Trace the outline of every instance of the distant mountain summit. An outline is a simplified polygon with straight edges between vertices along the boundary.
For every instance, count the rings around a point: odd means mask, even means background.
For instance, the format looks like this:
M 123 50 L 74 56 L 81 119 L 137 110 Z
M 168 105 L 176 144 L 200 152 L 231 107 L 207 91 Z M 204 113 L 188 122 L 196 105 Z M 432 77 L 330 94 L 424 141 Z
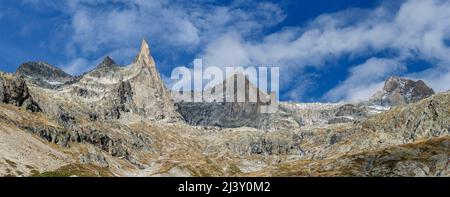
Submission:
M 118 66 L 114 60 L 111 57 L 107 56 L 103 59 L 103 60 L 97 67 L 97 68 L 112 67 Z
M 67 78 L 72 76 L 61 69 L 42 61 L 37 61 L 35 62 L 27 62 L 19 66 L 19 67 L 16 72 L 17 74 L 21 74 L 27 76 L 39 78 Z
M 117 78 L 118 75 L 120 75 L 121 66 L 116 63 L 111 57 L 107 56 L 106 56 L 100 64 L 96 66 L 93 70 L 84 74 L 85 75 L 96 78 L 109 77 Z
M 390 77 L 385 83 L 383 90 L 377 92 L 371 97 L 370 101 L 377 104 L 384 106 L 393 106 L 411 103 L 428 97 L 434 94 L 434 90 L 426 85 L 422 80 L 415 81 L 398 77 Z
M 19 67 L 16 71 L 16 75 L 22 76 L 29 80 L 35 84 L 48 88 L 55 88 L 60 86 L 74 79 L 70 74 L 65 72 L 61 69 L 42 61 L 37 61 L 35 62 L 27 62 L 19 66 Z

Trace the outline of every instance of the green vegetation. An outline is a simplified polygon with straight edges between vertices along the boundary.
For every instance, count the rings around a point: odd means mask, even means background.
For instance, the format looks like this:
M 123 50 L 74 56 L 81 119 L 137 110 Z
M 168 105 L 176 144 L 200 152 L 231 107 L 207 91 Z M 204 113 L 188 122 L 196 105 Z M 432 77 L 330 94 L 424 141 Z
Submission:
M 65 166 L 64 166 L 54 171 L 50 171 L 36 174 L 33 176 L 38 177 L 69 177 L 73 176 L 80 177 L 109 177 L 114 175 L 106 168 L 96 166 L 92 165 L 70 164 Z

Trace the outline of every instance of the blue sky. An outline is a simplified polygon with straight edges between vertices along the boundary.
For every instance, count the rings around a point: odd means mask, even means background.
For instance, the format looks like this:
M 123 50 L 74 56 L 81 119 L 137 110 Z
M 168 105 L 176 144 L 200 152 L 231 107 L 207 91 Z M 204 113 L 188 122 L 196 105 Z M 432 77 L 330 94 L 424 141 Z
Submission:
M 103 0 L 63 0 L 59 1 L 27 0 L 16 1 L 0 0 L 0 70 L 12 72 L 22 63 L 27 61 L 44 60 L 72 74 L 79 74 L 93 69 L 107 54 L 123 65 L 131 63 L 138 50 L 141 38 L 146 38 L 149 42 L 158 67 L 170 85 L 169 75 L 175 66 L 192 66 L 193 58 L 202 58 L 206 66 L 280 66 L 281 100 L 309 102 L 357 101 L 366 99 L 383 85 L 383 80 L 392 75 L 424 80 L 438 92 L 450 89 L 450 2 L 441 0 L 411 0 L 407 1 L 371 0 L 259 1 L 241 0 L 216 2 L 208 0 L 181 1 Z

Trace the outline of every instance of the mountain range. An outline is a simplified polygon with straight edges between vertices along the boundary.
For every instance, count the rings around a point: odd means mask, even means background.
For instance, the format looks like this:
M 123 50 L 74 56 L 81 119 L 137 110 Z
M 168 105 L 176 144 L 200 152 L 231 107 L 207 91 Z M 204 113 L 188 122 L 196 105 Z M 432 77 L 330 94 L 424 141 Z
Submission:
M 278 112 L 271 114 L 259 113 L 260 102 L 253 103 L 217 102 L 175 102 L 158 72 L 147 41 L 143 40 L 138 54 L 133 62 L 125 66 L 117 64 L 111 57 L 107 57 L 93 70 L 78 76 L 73 76 L 45 62 L 28 62 L 20 65 L 15 73 L 0 73 L 0 176 L 450 176 L 450 92 L 436 93 L 422 81 L 415 81 L 394 76 L 387 79 L 383 88 L 366 101 L 349 103 L 302 103 L 280 102 Z M 249 87 L 258 88 L 247 81 Z

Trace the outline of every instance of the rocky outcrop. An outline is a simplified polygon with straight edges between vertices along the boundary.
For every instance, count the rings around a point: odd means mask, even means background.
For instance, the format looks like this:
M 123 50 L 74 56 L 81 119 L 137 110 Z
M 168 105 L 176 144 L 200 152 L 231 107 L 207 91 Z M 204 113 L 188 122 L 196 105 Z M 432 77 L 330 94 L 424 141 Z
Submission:
M 113 156 L 120 157 L 128 157 L 129 153 L 126 147 L 126 143 L 124 143 L 123 139 L 113 137 L 109 134 L 90 127 L 83 127 L 75 125 L 71 125 L 71 123 L 64 123 L 67 124 L 63 127 L 58 127 L 42 124 L 35 124 L 31 125 L 21 123 L 23 124 L 19 124 L 19 128 L 26 131 L 30 132 L 49 142 L 57 144 L 63 147 L 68 147 L 70 142 L 83 143 L 88 143 L 93 145 L 98 148 L 107 152 Z M 70 122 L 71 118 L 65 117 L 60 121 L 65 121 Z
M 342 104 L 322 103 L 281 103 L 281 111 L 287 111 L 294 120 L 298 122 L 300 126 L 307 128 L 321 127 L 325 127 L 329 124 L 352 122 L 354 120 L 361 118 L 364 110 L 359 106 L 351 104 L 346 105 Z
M 0 73 L 0 102 L 8 104 L 12 104 L 19 107 L 23 107 L 32 112 L 37 112 L 41 111 L 39 106 L 33 99 L 29 92 L 28 86 L 23 78 L 3 73 Z
M 257 135 L 250 137 L 246 139 L 239 139 L 238 141 L 232 142 L 227 143 L 227 148 L 241 155 L 284 155 L 303 156 L 305 153 L 299 145 L 300 139 L 296 138 L 294 134 L 292 134 L 291 138 L 286 138 L 279 136 L 271 136 Z
M 263 124 L 268 124 L 269 115 L 265 114 L 260 114 L 256 111 L 258 106 L 254 103 L 192 103 L 186 103 L 177 103 L 178 111 L 183 117 L 186 122 L 192 125 L 213 126 L 231 128 L 246 126 L 250 127 L 261 128 L 266 126 Z
M 411 103 L 428 97 L 434 94 L 434 90 L 429 87 L 421 80 L 415 81 L 410 80 L 397 77 L 391 77 L 386 81 L 382 91 L 379 91 L 372 96 L 370 100 L 372 103 L 384 106 L 393 106 Z
M 18 127 L 33 134 L 34 134 L 47 141 L 48 142 L 54 143 L 64 147 L 67 147 L 71 137 L 70 133 L 66 130 L 62 128 L 53 127 L 45 125 L 22 125 Z
M 352 122 L 356 120 L 360 120 L 364 119 L 368 117 L 368 110 L 365 105 L 353 104 L 347 104 L 340 106 L 337 110 L 335 116 L 328 120 L 329 125 L 330 124 L 345 123 Z
M 383 114 L 374 117 L 364 121 L 362 129 L 375 132 L 375 133 L 382 132 L 389 134 L 381 141 L 392 141 L 397 138 L 397 143 L 406 143 L 415 141 L 419 139 L 442 136 L 450 134 L 450 107 L 450 92 L 442 93 L 409 105 L 394 108 Z
M 109 165 L 105 157 L 102 153 L 90 152 L 81 156 L 80 157 L 80 163 L 85 164 L 92 164 L 97 166 L 104 167 L 105 168 L 109 166 Z
M 57 88 L 76 79 L 59 68 L 53 66 L 45 62 L 39 61 L 37 62 L 27 62 L 19 66 L 16 72 L 17 75 L 24 77 L 33 83 L 42 87 L 54 89 Z
M 339 107 L 335 115 L 339 117 L 340 116 L 346 116 L 359 117 L 363 117 L 367 116 L 367 110 L 364 109 L 364 106 L 360 106 L 353 104 L 346 104 L 344 105 Z
M 120 119 L 122 113 L 129 113 L 133 111 L 136 111 L 135 105 L 133 103 L 133 93 L 131 88 L 131 84 L 127 81 L 128 82 L 123 82 L 119 83 L 117 90 L 116 88 L 117 94 L 113 97 L 117 99 L 112 100 L 111 108 L 105 112 L 105 117 L 108 119 Z

